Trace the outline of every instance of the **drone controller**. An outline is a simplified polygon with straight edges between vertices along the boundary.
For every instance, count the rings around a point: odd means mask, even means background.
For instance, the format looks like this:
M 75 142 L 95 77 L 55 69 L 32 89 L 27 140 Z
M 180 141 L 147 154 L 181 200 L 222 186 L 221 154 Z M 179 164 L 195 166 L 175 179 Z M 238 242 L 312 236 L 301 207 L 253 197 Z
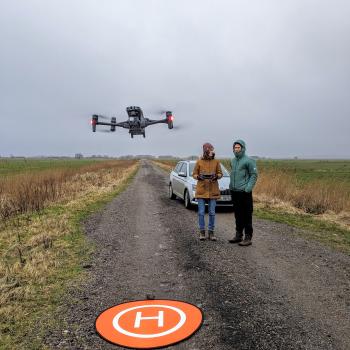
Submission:
M 213 179 L 216 175 L 213 173 L 209 174 L 201 173 L 200 176 L 202 179 L 209 180 Z

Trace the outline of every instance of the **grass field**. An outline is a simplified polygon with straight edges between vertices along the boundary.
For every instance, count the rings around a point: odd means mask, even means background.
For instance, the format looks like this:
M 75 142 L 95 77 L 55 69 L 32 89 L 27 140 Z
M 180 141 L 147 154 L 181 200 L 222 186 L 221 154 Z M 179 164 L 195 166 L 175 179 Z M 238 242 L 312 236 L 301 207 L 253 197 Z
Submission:
M 257 160 L 257 165 L 260 173 L 271 171 L 282 171 L 292 175 L 300 182 L 308 182 L 316 180 L 326 181 L 324 182 L 332 181 L 347 182 L 350 186 L 350 160 Z M 224 160 L 223 162 L 228 168 L 230 160 Z
M 23 158 L 23 159 L 0 158 L 0 177 L 3 176 L 12 175 L 22 173 L 34 172 L 38 172 L 46 170 L 61 169 L 74 169 L 82 167 L 88 165 L 103 161 L 104 160 L 88 159 L 27 159 Z
M 35 169 L 22 167 L 19 172 L 13 172 L 11 176 L 0 177 L 0 184 L 4 185 L 0 194 L 2 209 L 7 208 L 6 203 L 17 210 L 7 211 L 8 215 L 0 221 L 0 349 L 45 349 L 43 339 L 48 328 L 57 326 L 54 314 L 68 283 L 82 276 L 84 263 L 89 257 L 94 248 L 88 241 L 81 228 L 80 221 L 110 200 L 125 188 L 137 170 L 139 164 L 135 161 L 104 161 L 85 163 L 77 167 L 74 159 L 69 163 L 56 163 L 50 168 L 41 167 L 40 173 Z M 9 168 L 14 169 L 13 163 Z M 35 202 L 40 205 L 31 205 Z
M 95 173 L 101 170 L 113 169 L 117 168 L 123 164 L 126 165 L 134 161 L 108 160 L 77 160 L 73 159 L 57 160 L 52 159 L 36 160 L 37 159 L 23 160 L 11 159 L 1 161 L 2 176 L 0 176 L 0 219 L 7 219 L 15 215 L 41 210 L 49 203 L 57 200 L 65 196 L 68 190 L 63 185 L 69 181 L 73 181 L 75 177 L 85 173 Z
M 308 182 L 316 180 L 320 180 L 325 182 L 334 181 L 345 183 L 350 186 L 350 160 L 259 160 L 257 163 L 261 172 L 276 170 L 282 170 L 295 176 L 298 181 L 303 182 Z

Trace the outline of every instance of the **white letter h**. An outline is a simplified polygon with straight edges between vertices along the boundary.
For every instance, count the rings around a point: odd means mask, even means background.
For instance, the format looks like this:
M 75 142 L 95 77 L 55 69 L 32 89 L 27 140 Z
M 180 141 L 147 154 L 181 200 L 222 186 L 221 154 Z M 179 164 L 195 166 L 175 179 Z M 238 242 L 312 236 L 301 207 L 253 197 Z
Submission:
M 134 328 L 140 328 L 140 324 L 141 320 L 144 320 L 149 319 L 147 320 L 153 319 L 157 319 L 158 321 L 158 326 L 159 328 L 164 326 L 164 311 L 159 311 L 158 314 L 158 318 L 157 316 L 153 317 L 142 317 L 141 314 L 142 314 L 141 312 L 137 312 L 135 321 Z

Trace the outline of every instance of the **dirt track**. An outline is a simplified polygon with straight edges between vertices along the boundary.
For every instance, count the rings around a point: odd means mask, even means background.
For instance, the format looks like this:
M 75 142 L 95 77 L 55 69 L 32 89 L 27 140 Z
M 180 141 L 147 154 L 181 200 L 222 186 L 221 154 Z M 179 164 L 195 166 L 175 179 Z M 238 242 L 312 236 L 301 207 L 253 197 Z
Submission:
M 104 309 L 125 301 L 145 299 L 148 294 L 160 298 L 184 300 L 202 307 L 206 320 L 200 329 L 192 338 L 168 349 L 270 349 L 350 349 L 350 257 L 339 253 L 333 252 L 317 243 L 304 240 L 295 234 L 295 229 L 284 225 L 261 220 L 254 220 L 254 244 L 250 247 L 241 247 L 227 243 L 233 232 L 233 213 L 220 210 L 217 214 L 217 242 L 198 242 L 196 212 L 186 210 L 180 201 L 167 199 L 167 174 L 148 162 L 143 162 L 140 170 L 131 185 L 102 211 L 91 217 L 86 224 L 87 236 L 96 243 L 96 252 L 91 262 L 90 277 L 80 286 L 71 288 L 60 313 L 67 326 L 48 335 L 45 343 L 54 349 L 111 349 L 120 348 L 104 341 L 94 331 L 94 320 Z

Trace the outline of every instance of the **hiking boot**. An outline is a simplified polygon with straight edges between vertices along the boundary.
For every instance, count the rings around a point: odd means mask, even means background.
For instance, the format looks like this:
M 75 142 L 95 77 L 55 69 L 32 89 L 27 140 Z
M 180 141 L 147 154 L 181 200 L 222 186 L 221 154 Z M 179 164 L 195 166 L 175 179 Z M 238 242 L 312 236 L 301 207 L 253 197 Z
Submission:
M 199 240 L 200 239 L 201 240 L 205 240 L 206 239 L 205 230 L 200 230 Z
M 242 241 L 243 242 L 237 243 L 241 246 L 247 246 L 252 245 L 252 242 L 250 238 L 247 238 Z
M 218 240 L 217 239 L 215 236 L 214 231 L 212 230 L 208 230 L 209 240 L 214 241 Z
M 238 233 L 236 233 L 236 234 L 233 238 L 229 240 L 229 243 L 233 243 L 233 244 L 242 242 L 242 235 Z

